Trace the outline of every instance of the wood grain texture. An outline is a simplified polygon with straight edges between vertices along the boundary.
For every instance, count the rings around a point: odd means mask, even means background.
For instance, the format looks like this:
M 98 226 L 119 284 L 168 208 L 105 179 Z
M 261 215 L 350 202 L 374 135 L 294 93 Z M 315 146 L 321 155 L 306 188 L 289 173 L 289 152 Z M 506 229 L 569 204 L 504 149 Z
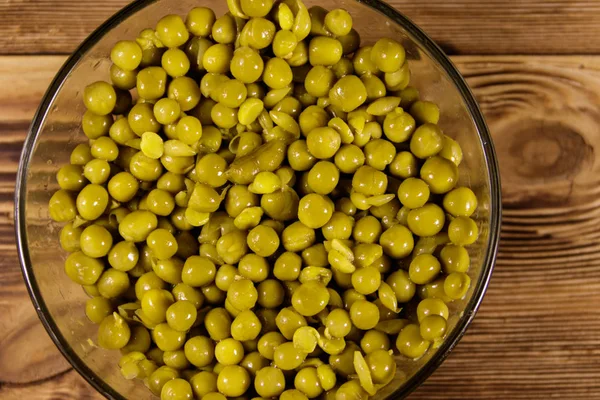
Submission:
M 388 3 L 406 15 L 419 25 L 450 54 L 600 54 L 600 40 L 593 40 L 600 35 L 600 2 L 592 0 L 431 0 L 387 0 Z M 76 0 L 0 0 L 0 54 L 64 54 L 72 52 L 84 38 L 109 17 L 131 1 L 124 0 L 84 1 Z
M 453 58 L 473 89 L 487 118 L 500 159 L 505 210 L 501 245 L 497 265 L 482 307 L 466 335 L 442 366 L 412 395 L 410 399 L 600 399 L 600 309 L 595 305 L 600 304 L 600 214 L 598 210 L 600 135 L 600 57 L 492 57 L 474 56 Z M 24 364 L 15 362 L 17 355 L 10 346 L 29 349 L 25 344 L 33 335 L 41 341 L 46 337 L 33 311 L 21 280 L 12 234 L 11 193 L 20 147 L 29 121 L 44 89 L 62 62 L 63 57 L 0 57 L 0 83 L 15 82 L 7 93 L 0 93 L 0 153 L 4 161 L 0 169 L 0 280 L 0 310 L 7 324 L 0 332 L 0 399 L 97 399 L 102 398 L 67 366 L 48 339 L 31 350 L 46 353 Z M 18 80 L 23 65 L 31 66 L 35 80 Z
M 63 56 L 42 58 L 1 57 L 0 66 L 0 87 L 4 88 L 0 100 L 0 152 L 2 161 L 0 165 L 0 273 L 0 307 L 2 318 L 0 326 L 0 381 L 3 385 L 10 384 L 24 385 L 46 379 L 51 375 L 67 371 L 71 367 L 56 348 L 41 324 L 27 294 L 20 271 L 15 244 L 13 221 L 13 207 L 14 185 L 22 144 L 34 112 L 51 79 L 64 60 Z M 27 357 L 22 356 L 23 349 L 27 349 Z

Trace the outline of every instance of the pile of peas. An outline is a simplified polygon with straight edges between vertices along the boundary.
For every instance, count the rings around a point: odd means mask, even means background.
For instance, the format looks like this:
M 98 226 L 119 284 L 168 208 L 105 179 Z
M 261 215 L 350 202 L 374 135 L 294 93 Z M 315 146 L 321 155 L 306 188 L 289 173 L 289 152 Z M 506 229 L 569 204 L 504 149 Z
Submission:
M 86 316 L 98 325 L 97 345 L 123 353 L 118 365 L 125 379 L 139 379 L 162 400 L 188 399 L 219 400 L 230 398 L 333 399 L 366 399 L 394 379 L 398 362 L 419 358 L 445 338 L 449 313 L 447 303 L 463 298 L 470 287 L 468 246 L 476 241 L 479 229 L 472 218 L 478 199 L 468 187 L 457 187 L 461 147 L 438 128 L 439 109 L 409 86 L 410 72 L 403 45 L 387 37 L 363 47 L 350 15 L 343 9 L 306 8 L 300 0 L 227 0 L 230 12 L 217 18 L 210 8 L 191 9 L 185 20 L 175 14 L 163 17 L 153 29 L 144 29 L 135 40 L 118 41 L 111 52 L 110 82 L 95 82 L 85 88 L 82 128 L 90 143 L 78 145 L 56 176 L 60 187 L 48 203 L 51 219 L 66 223 L 60 234 L 60 246 L 70 253 L 65 264 L 66 274 L 89 294 Z

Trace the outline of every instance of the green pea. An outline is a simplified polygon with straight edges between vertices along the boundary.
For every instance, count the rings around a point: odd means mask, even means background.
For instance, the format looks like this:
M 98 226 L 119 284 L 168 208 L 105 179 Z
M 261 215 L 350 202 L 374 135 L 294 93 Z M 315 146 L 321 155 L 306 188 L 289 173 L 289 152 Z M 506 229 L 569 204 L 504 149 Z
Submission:
M 247 241 L 247 233 L 236 229 L 224 235 L 218 239 L 217 245 L 217 252 L 224 262 L 230 264 L 236 264 L 248 252 Z
M 367 94 L 365 86 L 359 78 L 353 75 L 348 75 L 338 80 L 330 91 L 329 96 L 331 103 L 341 109 L 345 112 L 349 112 L 354 110 L 363 104 L 367 98 Z
M 109 203 L 108 193 L 104 187 L 96 184 L 89 184 L 78 194 L 76 203 L 77 211 L 82 218 L 91 221 L 100 217 L 106 209 Z M 50 212 L 53 219 L 57 220 L 53 215 L 53 202 L 63 209 L 63 215 L 67 212 L 71 206 L 70 201 L 67 201 L 67 195 L 58 195 L 64 192 L 59 191 L 52 197 L 50 204 Z M 55 216 L 59 215 L 55 212 Z
M 247 341 L 256 339 L 261 331 L 262 325 L 260 321 L 254 312 L 250 310 L 244 310 L 239 313 L 233 321 L 231 327 L 231 334 L 234 339 L 240 341 Z
M 212 26 L 214 25 L 216 18 L 213 10 L 209 8 L 205 7 L 196 7 L 191 10 L 188 14 L 185 22 L 187 28 L 193 35 L 202 37 L 206 37 L 210 35 L 212 30 Z
M 379 321 L 379 310 L 376 305 L 372 303 L 365 300 L 358 300 L 353 302 L 350 308 L 350 316 L 353 324 L 358 328 L 364 330 L 372 329 L 376 326 Z
M 472 190 L 466 187 L 459 187 L 449 192 L 444 196 L 443 203 L 444 209 L 453 216 L 457 217 L 460 216 L 469 217 L 473 214 L 477 207 L 478 203 L 476 195 L 474 194 Z
M 186 301 L 177 301 L 168 308 L 166 312 L 166 320 L 169 326 L 173 329 L 180 332 L 185 332 L 189 330 L 196 321 L 197 311 L 193 303 Z
M 402 225 L 394 225 L 382 233 L 380 237 L 379 243 L 383 248 L 385 254 L 393 258 L 402 258 L 407 256 L 412 252 L 414 245 L 414 239 L 411 230 Z
M 292 168 L 296 171 L 305 171 L 311 168 L 317 161 L 316 159 L 309 151 L 306 141 L 302 140 L 294 141 L 288 148 L 287 153 L 288 160 Z
M 127 118 L 123 117 L 120 117 L 110 126 L 109 133 L 110 138 L 116 143 L 122 146 L 126 146 L 128 142 L 129 143 L 138 138 L 133 131 L 129 125 Z
M 445 215 L 442 209 L 437 204 L 430 203 L 418 208 L 410 211 L 408 215 L 408 226 L 413 233 L 419 236 L 431 236 L 435 235 L 441 231 L 445 222 Z
M 352 28 L 352 18 L 349 13 L 345 10 L 337 8 L 327 13 L 324 20 L 325 28 L 336 36 L 344 36 L 349 34 Z
M 419 171 L 416 157 L 410 152 L 406 151 L 398 152 L 389 166 L 390 175 L 404 179 L 412 178 L 417 176 Z
M 101 116 L 110 114 L 114 110 L 117 100 L 117 95 L 115 89 L 109 84 L 105 82 L 99 81 L 86 86 L 84 90 L 83 97 L 84 103 L 87 109 L 97 115 Z
M 448 235 L 452 243 L 456 245 L 463 246 L 469 245 L 474 243 L 477 239 L 479 235 L 479 230 L 477 224 L 472 218 L 460 216 L 453 219 L 450 223 L 448 227 Z
M 431 102 L 417 100 L 411 105 L 410 109 L 410 113 L 415 119 L 419 124 L 437 124 L 439 120 L 440 115 L 440 111 L 437 105 Z
M 85 312 L 89 320 L 96 324 L 100 324 L 107 316 L 111 315 L 113 311 L 113 307 L 110 301 L 103 297 L 97 296 L 99 297 L 94 297 L 87 300 Z
M 177 253 L 178 247 L 177 242 L 173 234 L 168 231 L 164 229 L 156 229 L 147 236 L 146 242 L 149 247 L 152 251 L 155 257 L 159 260 L 166 260 L 172 257 Z
M 389 337 L 385 333 L 375 330 L 368 330 L 365 334 L 361 340 L 360 344 L 361 348 L 366 355 L 370 354 L 379 350 L 383 350 L 386 351 L 390 349 L 390 344 Z
M 103 297 L 111 299 L 119 297 L 126 293 L 130 286 L 130 282 L 128 273 L 111 268 L 103 272 L 96 283 L 99 292 Z
M 152 332 L 152 337 L 158 348 L 164 351 L 173 351 L 178 350 L 185 345 L 184 344 L 186 334 L 183 332 L 179 332 L 173 329 L 166 323 L 163 323 L 156 325 Z
M 423 180 L 416 178 L 408 178 L 401 183 L 398 190 L 398 198 L 403 205 L 412 209 L 423 207 L 429 199 L 430 193 L 428 185 Z
M 421 335 L 419 325 L 415 324 L 409 324 L 403 328 L 398 337 L 396 342 L 396 346 L 400 353 L 408 358 L 417 359 L 424 355 L 430 346 L 430 342 L 424 339 Z
M 384 194 L 388 184 L 387 176 L 382 172 L 370 166 L 361 166 L 354 175 L 352 179 L 352 188 L 358 192 L 367 195 L 377 195 Z
M 122 90 L 129 90 L 134 88 L 136 84 L 137 70 L 133 70 L 129 71 L 123 69 L 113 64 L 110 69 L 110 76 L 113 86 Z
M 391 91 L 400 91 L 406 89 L 410 81 L 411 75 L 410 69 L 406 61 L 399 69 L 393 72 L 386 72 L 384 76 L 385 83 L 387 88 Z
M 308 397 L 313 398 L 317 397 L 323 392 L 323 388 L 321 386 L 317 372 L 317 369 L 313 367 L 306 367 L 297 372 L 294 381 L 294 386 Z
M 455 272 L 460 272 L 464 273 L 467 272 L 470 266 L 470 257 L 468 251 L 464 247 L 451 244 L 446 244 L 442 249 L 440 253 L 440 260 L 442 263 L 445 272 L 449 274 Z
M 376 65 L 378 69 L 384 72 L 389 73 L 396 71 L 404 64 L 405 58 L 405 51 L 401 44 L 392 39 L 386 38 L 380 38 L 372 48 L 370 53 L 371 61 Z
M 238 108 L 245 101 L 247 94 L 247 88 L 240 80 L 233 79 L 223 83 L 219 87 L 219 91 L 218 98 L 219 102 L 231 108 Z
M 158 21 L 156 28 L 156 34 L 159 40 L 166 46 L 170 48 L 176 48 L 183 45 L 189 38 L 189 33 L 184 22 L 180 16 L 174 15 L 167 15 Z
M 183 261 L 177 258 L 167 258 L 169 259 L 159 260 L 153 261 L 152 268 L 160 278 L 166 282 L 170 283 L 175 285 L 181 282 L 181 272 L 183 268 Z
M 152 373 L 148 379 L 148 386 L 151 392 L 157 396 L 161 395 L 162 388 L 164 387 L 166 383 L 179 377 L 179 372 L 173 368 L 165 366 L 161 366 Z M 161 361 L 162 363 L 162 356 Z
M 279 57 L 284 59 L 293 54 L 293 52 L 298 44 L 298 40 L 296 36 L 290 31 L 286 30 L 281 30 L 276 33 L 274 37 L 272 46 L 275 56 Z
M 242 367 L 237 365 L 228 365 L 222 369 L 218 376 L 217 385 L 219 392 L 228 397 L 235 397 L 243 395 L 250 385 L 251 380 L 248 371 Z
M 463 157 L 463 153 L 461 148 L 459 144 L 453 139 L 443 134 L 443 145 L 442 149 L 439 153 L 438 152 L 439 156 L 452 162 L 458 167 L 462 161 Z
M 264 68 L 264 63 L 261 57 L 257 51 L 249 47 L 242 46 L 236 49 L 231 60 L 230 66 L 232 75 L 241 82 L 248 84 L 255 82 L 262 76 Z
M 126 272 L 132 270 L 136 266 L 139 259 L 139 251 L 133 242 L 122 241 L 115 244 L 110 250 L 108 254 L 108 262 L 115 269 Z
M 157 215 L 162 216 L 167 216 L 171 214 L 175 207 L 175 202 L 173 196 L 167 191 L 159 189 L 154 189 L 149 192 L 146 200 L 147 204 L 148 210 Z
M 98 329 L 98 345 L 103 348 L 108 349 L 119 349 L 125 346 L 129 340 L 131 335 L 131 331 L 128 325 L 124 319 L 116 313 L 113 314 L 106 317 L 102 320 Z
M 165 94 L 167 87 L 167 72 L 161 67 L 148 67 L 138 72 L 136 86 L 138 95 L 143 99 L 150 100 L 156 100 L 160 98 Z
M 104 160 L 109 161 L 114 161 L 118 156 L 119 150 L 116 144 L 111 138 L 107 137 L 101 137 L 94 141 L 91 147 L 91 153 L 93 157 Z
M 263 75 L 262 74 L 263 81 L 270 89 L 281 89 L 289 85 L 292 81 L 292 72 L 290 66 L 283 59 L 275 57 L 268 60 L 265 65 Z
M 183 350 L 179 350 L 175 351 L 165 351 L 163 357 L 164 362 L 167 366 L 178 370 L 182 370 L 188 367 L 189 363 Z M 181 387 L 174 388 L 169 386 L 171 383 L 179 381 L 188 382 L 179 379 L 175 379 L 166 383 L 163 389 L 161 397 L 165 397 L 165 393 L 168 399 L 169 398 L 179 399 L 185 396 L 184 398 L 192 398 L 191 393 L 191 388 L 186 387 L 191 385 L 191 381 L 185 388 L 185 392 Z M 173 391 L 170 394 L 169 391 Z
M 441 151 L 443 144 L 443 136 L 440 129 L 435 125 L 427 123 L 418 127 L 415 132 L 414 132 L 410 142 L 410 151 L 417 157 L 423 159 L 431 157 L 435 155 Z
M 373 382 L 376 384 L 388 384 L 393 379 L 396 374 L 396 362 L 391 354 L 387 350 L 379 349 L 369 353 L 365 356 L 365 360 L 369 368 Z
M 264 18 L 258 17 L 250 19 L 243 28 L 240 37 L 240 44 L 243 46 L 249 46 L 255 49 L 260 50 L 266 48 L 273 42 L 276 29 L 275 25 L 270 21 Z
M 239 261 L 238 268 L 240 275 L 254 282 L 261 282 L 266 279 L 269 273 L 269 266 L 265 258 L 253 253 L 249 253 L 242 257 L 243 258 Z M 249 240 L 247 241 L 250 243 L 256 243 Z
M 375 139 L 366 144 L 364 148 L 364 152 L 367 165 L 381 171 L 385 169 L 390 164 L 391 164 L 396 154 L 396 150 L 394 146 L 391 142 L 384 139 Z
M 112 115 L 97 115 L 92 112 L 88 110 L 84 114 L 82 118 L 82 129 L 86 136 L 90 139 L 97 139 L 108 134 L 111 126 L 113 123 L 113 119 Z
M 134 211 L 126 216 L 119 225 L 119 232 L 124 239 L 135 242 L 139 242 L 144 241 L 153 230 L 156 229 L 158 222 L 156 215 L 148 211 Z
M 243 0 L 239 3 L 241 3 L 241 8 L 243 12 L 247 15 L 251 17 L 264 17 L 268 15 L 274 3 L 270 0 Z
M 58 172 L 56 178 L 59 185 L 61 189 L 72 191 L 78 191 L 84 188 L 86 184 L 85 179 L 84 173 L 84 169 L 79 165 L 68 164 L 62 167 Z
M 222 340 L 227 338 L 231 336 L 231 317 L 227 311 L 223 308 L 212 308 L 206 315 L 204 320 L 204 324 L 211 339 L 216 340 Z
M 360 36 L 356 30 L 353 27 L 347 35 L 339 36 L 337 39 L 341 42 L 342 46 L 343 54 L 346 55 L 354 53 L 358 49 L 360 45 L 361 40 Z
M 357 75 L 361 76 L 367 74 L 371 74 L 376 75 L 380 73 L 380 71 L 376 63 L 372 60 L 373 46 L 365 46 L 358 49 L 354 54 L 353 58 L 352 58 L 354 69 Z
M 233 49 L 229 45 L 221 43 L 217 43 L 206 50 L 203 56 L 202 64 L 206 70 L 208 72 L 224 74 L 229 72 L 230 64 L 233 57 Z
M 441 271 L 441 266 L 437 258 L 429 254 L 420 254 L 411 261 L 409 269 L 409 276 L 412 282 L 421 285 L 429 283 L 433 281 Z
M 225 365 L 236 365 L 241 362 L 244 356 L 244 351 L 242 343 L 232 338 L 227 338 L 217 343 L 215 349 L 215 357 L 220 364 Z
M 181 114 L 181 109 L 179 104 L 176 100 L 168 98 L 162 98 L 156 102 L 153 108 L 153 112 L 156 119 L 160 124 L 167 125 L 176 122 Z
M 395 143 L 402 143 L 408 140 L 414 132 L 416 125 L 414 118 L 410 114 L 406 113 L 400 108 L 397 108 L 393 111 L 386 115 L 383 124 L 383 129 L 384 133 L 389 140 Z
M 283 370 L 291 370 L 297 368 L 303 362 L 307 354 L 295 348 L 294 344 L 291 342 L 287 342 L 281 344 L 275 349 L 273 362 L 275 366 Z
M 74 165 L 79 165 L 83 166 L 93 159 L 91 153 L 91 149 L 89 145 L 83 143 L 76 146 L 71 153 L 70 158 L 70 163 Z
M 201 95 L 200 88 L 197 82 L 191 78 L 186 76 L 178 77 L 172 80 L 169 85 L 167 90 L 168 98 L 178 102 L 182 111 L 186 112 L 191 110 L 199 104 Z
M 74 252 L 80 250 L 80 238 L 83 231 L 82 227 L 76 227 L 73 222 L 69 222 L 61 229 L 60 236 L 60 242 L 61 246 L 65 251 L 70 252 Z
M 80 239 L 80 247 L 82 252 L 89 257 L 100 258 L 107 255 L 112 246 L 113 240 L 111 233 L 104 227 L 94 224 L 85 228 L 81 234 Z
M 108 191 L 112 198 L 118 201 L 123 202 L 127 202 L 133 199 L 138 191 L 139 185 L 138 181 L 131 173 L 127 172 L 120 172 L 114 176 L 109 180 L 108 187 Z
M 235 21 L 232 15 L 226 14 L 216 19 L 212 28 L 212 36 L 215 41 L 219 43 L 229 44 L 235 42 L 235 36 L 236 30 L 235 25 Z
M 190 384 L 192 385 L 192 389 L 197 398 L 204 398 L 204 396 L 208 396 L 207 399 L 211 398 L 210 394 L 212 393 L 221 397 L 218 400 L 222 400 L 226 399 L 220 394 L 213 392 L 217 392 L 217 374 L 213 372 L 206 371 L 202 371 L 194 375 L 190 380 Z M 216 398 L 212 400 L 216 400 Z
M 427 298 L 420 301 L 417 307 L 417 313 L 418 321 L 420 322 L 427 317 L 431 315 L 437 315 L 442 317 L 447 320 L 449 315 L 449 311 L 447 305 L 441 299 L 435 298 Z
M 160 126 L 154 115 L 153 106 L 147 103 L 138 103 L 130 111 L 127 117 L 128 122 L 130 127 L 136 135 L 140 136 L 146 132 L 159 132 Z
M 179 77 L 183 76 L 187 74 L 190 68 L 190 61 L 187 56 L 185 52 L 179 49 L 169 49 L 163 54 L 162 59 L 162 66 L 168 75 L 172 77 Z
M 453 189 L 457 182 L 458 178 L 458 171 L 456 165 L 449 161 L 440 157 L 435 156 L 427 159 L 421 168 L 420 174 L 421 178 L 428 184 L 432 193 L 439 194 L 445 193 Z
M 135 284 L 135 290 L 136 298 L 141 301 L 145 293 L 153 289 L 163 289 L 165 286 L 165 282 L 160 279 L 154 272 L 147 272 L 139 277 Z
M 309 228 L 316 229 L 320 228 L 326 224 L 330 219 L 333 213 L 333 204 L 328 199 L 321 195 L 315 193 L 304 196 L 300 201 L 298 211 L 298 217 L 301 223 Z
M 381 281 L 381 274 L 376 267 L 365 267 L 355 271 L 352 275 L 352 284 L 355 290 L 357 290 L 359 293 L 367 295 L 375 292 L 380 287 Z
M 216 270 L 214 263 L 205 257 L 197 256 L 192 256 L 185 261 L 182 273 L 182 279 L 184 283 L 192 287 L 200 287 L 205 286 L 213 282 L 215 278 Z
M 277 397 L 285 390 L 285 377 L 283 373 L 280 369 L 273 367 L 266 367 L 257 371 L 254 383 L 255 389 L 259 395 L 265 398 Z
M 248 279 L 241 279 L 241 280 L 233 282 L 230 286 L 227 292 L 227 299 L 233 307 L 240 311 L 251 309 L 256 304 L 258 297 L 258 293 L 252 281 Z
M 227 129 L 232 128 L 238 123 L 237 111 L 233 109 L 222 104 L 218 103 L 212 108 L 211 112 L 211 116 L 214 122 L 218 127 Z
M 334 129 L 327 127 L 320 127 L 314 129 L 308 133 L 306 141 L 307 147 L 310 153 L 315 157 L 319 159 L 327 159 L 333 157 L 341 145 L 341 137 Z
M 420 333 L 423 339 L 430 341 L 434 341 L 442 338 L 445 334 L 447 328 L 447 324 L 446 320 L 442 317 L 437 315 L 432 315 L 424 318 L 420 323 Z

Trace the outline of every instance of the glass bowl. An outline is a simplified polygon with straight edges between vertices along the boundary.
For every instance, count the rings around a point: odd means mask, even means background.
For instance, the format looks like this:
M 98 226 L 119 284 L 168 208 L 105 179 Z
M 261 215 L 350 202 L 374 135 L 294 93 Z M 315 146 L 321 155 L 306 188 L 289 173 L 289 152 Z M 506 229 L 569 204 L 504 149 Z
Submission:
M 71 364 L 90 384 L 106 397 L 115 399 L 148 397 L 149 391 L 140 383 L 123 379 L 117 366 L 118 354 L 98 348 L 93 344 L 96 328 L 85 316 L 84 306 L 87 296 L 80 287 L 69 280 L 63 269 L 66 255 L 59 246 L 58 237 L 60 226 L 49 219 L 47 204 L 57 187 L 55 175 L 60 166 L 68 162 L 71 149 L 86 139 L 79 126 L 84 110 L 81 98 L 81 89 L 93 81 L 107 79 L 110 62 L 108 55 L 113 44 L 123 38 L 134 38 L 142 28 L 154 26 L 160 17 L 172 13 L 185 15 L 191 8 L 204 5 L 213 8 L 218 16 L 226 11 L 226 1 L 172 0 L 138 0 L 120 11 L 89 36 L 66 62 L 49 87 L 34 118 L 24 146 L 16 185 L 15 220 L 20 259 L 24 277 L 37 312 L 48 333 Z M 400 398 L 411 392 L 437 368 L 465 332 L 481 302 L 493 269 L 499 238 L 501 210 L 499 172 L 490 134 L 473 95 L 457 70 L 436 44 L 404 16 L 385 3 L 375 0 L 305 0 L 307 7 L 317 4 L 328 9 L 339 7 L 347 9 L 354 18 L 354 25 L 361 35 L 364 44 L 369 44 L 381 37 L 391 37 L 402 42 L 406 49 L 412 73 L 411 84 L 419 89 L 422 98 L 438 103 L 441 110 L 440 126 L 446 134 L 457 139 L 462 145 L 465 157 L 460 169 L 461 184 L 470 186 L 479 197 L 479 207 L 476 216 L 481 233 L 478 241 L 470 249 L 472 264 L 469 274 L 473 284 L 464 299 L 451 304 L 451 315 L 447 338 L 439 348 L 430 351 L 418 361 L 407 362 L 399 358 L 397 379 L 378 394 L 378 398 Z

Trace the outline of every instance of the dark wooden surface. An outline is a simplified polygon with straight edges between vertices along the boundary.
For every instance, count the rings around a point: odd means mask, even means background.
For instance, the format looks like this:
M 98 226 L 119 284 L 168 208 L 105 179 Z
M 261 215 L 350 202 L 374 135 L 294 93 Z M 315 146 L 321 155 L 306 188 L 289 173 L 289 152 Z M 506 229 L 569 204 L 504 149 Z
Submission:
M 477 96 L 492 131 L 501 166 L 505 212 L 502 239 L 498 262 L 485 300 L 471 328 L 443 365 L 410 398 L 414 399 L 600 399 L 600 260 L 599 161 L 594 158 L 600 151 L 600 57 L 592 55 L 600 52 L 600 1 L 493 0 L 428 1 L 398 0 L 392 2 L 455 54 L 472 54 L 453 57 Z M 62 63 L 65 54 L 106 17 L 127 2 L 120 0 L 86 3 L 73 0 L 0 0 L 0 94 L 0 363 L 0 399 L 94 399 L 101 398 L 61 357 L 38 321 L 21 278 L 14 241 L 12 200 L 18 159 L 30 119 L 49 82 Z
M 600 50 L 600 40 L 594 40 L 600 33 L 600 2 L 592 0 L 390 0 L 388 2 L 409 17 L 420 26 L 450 54 L 488 55 L 525 54 L 597 54 Z M 124 0 L 83 1 L 78 0 L 1 0 L 0 5 L 0 54 L 61 54 L 72 51 L 92 30 L 130 1 Z

